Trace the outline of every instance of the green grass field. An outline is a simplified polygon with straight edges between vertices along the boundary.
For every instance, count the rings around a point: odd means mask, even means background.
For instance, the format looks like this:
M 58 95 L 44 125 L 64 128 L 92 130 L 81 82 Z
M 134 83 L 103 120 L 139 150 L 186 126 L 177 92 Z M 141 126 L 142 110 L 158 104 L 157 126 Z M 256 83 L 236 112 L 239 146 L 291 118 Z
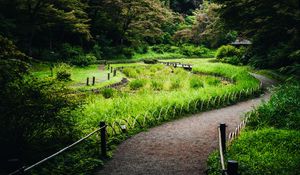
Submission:
M 99 69 L 99 65 L 92 65 L 84 68 L 74 67 L 71 70 L 72 81 L 65 84 L 77 91 L 78 90 L 100 87 L 118 80 L 118 78 L 126 77 L 130 80 L 127 85 L 114 89 L 103 89 L 97 94 L 87 92 L 83 99 L 84 102 L 82 107 L 72 112 L 76 126 L 84 135 L 97 128 L 100 121 L 105 121 L 108 125 L 107 129 L 109 136 L 109 143 L 112 145 L 119 142 L 125 138 L 120 129 L 119 125 L 126 125 L 129 135 L 159 124 L 163 122 L 175 119 L 189 114 L 229 105 L 241 100 L 257 95 L 260 91 L 259 81 L 248 74 L 249 67 L 238 67 L 221 63 L 214 63 L 210 61 L 213 59 L 176 59 L 168 61 L 181 62 L 187 64 L 193 64 L 193 68 L 192 72 L 186 71 L 181 68 L 175 68 L 166 66 L 162 64 L 148 65 L 140 62 L 136 63 L 130 63 L 110 64 L 114 68 L 119 68 L 124 67 L 122 73 L 118 71 L 118 75 L 114 80 L 101 82 L 95 86 L 85 86 L 86 77 L 99 76 L 105 76 L 108 70 Z M 68 155 L 70 161 L 67 167 L 72 168 L 72 172 L 82 172 L 81 167 L 85 167 L 86 172 L 92 171 L 94 167 L 99 165 L 99 160 L 94 156 L 97 156 L 97 150 L 90 147 L 97 148 L 97 139 L 92 139 L 88 142 L 89 150 L 84 146 L 76 148 L 76 151 Z M 50 75 L 50 71 L 46 66 L 42 69 L 33 69 L 33 75 L 42 78 L 46 78 Z M 57 164 L 65 164 L 62 158 L 58 157 L 51 163 L 47 164 L 47 168 L 40 171 L 47 172 L 48 168 L 57 169 Z M 82 163 L 74 167 L 71 162 L 77 162 L 79 157 Z M 58 169 L 57 172 L 65 172 L 67 171 Z M 80 83 L 83 85 L 76 87 L 75 85 Z

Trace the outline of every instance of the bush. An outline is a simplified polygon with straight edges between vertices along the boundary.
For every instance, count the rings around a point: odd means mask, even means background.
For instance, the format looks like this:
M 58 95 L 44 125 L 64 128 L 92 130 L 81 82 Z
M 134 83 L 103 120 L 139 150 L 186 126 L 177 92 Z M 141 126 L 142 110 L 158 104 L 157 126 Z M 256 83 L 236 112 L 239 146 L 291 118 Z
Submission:
M 209 49 L 206 48 L 202 46 L 198 47 L 191 45 L 185 44 L 179 49 L 181 49 L 181 53 L 184 55 L 189 56 L 198 56 L 200 57 L 208 53 Z
M 146 45 L 142 45 L 136 48 L 136 52 L 140 54 L 144 54 L 148 52 L 148 46 Z
M 132 58 L 132 56 L 133 56 L 135 52 L 134 49 L 130 48 L 123 48 L 122 50 L 122 54 L 127 58 Z
M 56 75 L 56 79 L 59 81 L 71 81 L 71 69 L 72 69 L 70 65 L 63 63 L 59 63 L 61 64 L 56 65 L 53 70 Z
M 131 81 L 129 84 L 130 89 L 133 90 L 137 90 L 143 87 L 146 83 L 146 81 L 142 79 L 138 79 Z
M 280 174 L 291 175 L 300 174 L 300 131 L 293 131 L 270 129 L 264 129 L 262 130 L 247 132 L 243 133 L 239 138 L 230 148 L 228 158 L 239 161 L 239 168 L 241 174 L 257 175 L 266 174 L 272 175 L 273 174 Z
M 79 66 L 87 66 L 96 62 L 97 58 L 92 54 L 89 54 L 85 55 L 80 55 L 76 57 L 74 57 L 71 61 L 70 60 L 71 64 Z
M 225 45 L 227 46 L 222 46 L 219 48 L 218 49 L 216 53 L 216 58 L 222 62 L 231 64 L 236 65 L 242 65 L 246 63 L 246 60 L 244 60 L 245 55 L 246 51 L 246 49 L 244 47 L 238 48 L 235 47 L 230 45 Z
M 201 79 L 197 77 L 192 77 L 190 80 L 190 87 L 196 89 L 204 87 L 204 85 Z
M 99 92 L 103 95 L 104 98 L 112 98 L 114 96 L 115 92 L 115 90 L 111 88 L 105 88 Z
M 92 53 L 98 60 L 102 58 L 101 54 L 102 55 L 101 47 L 97 44 L 96 44 L 93 46 Z
M 248 126 L 251 128 L 256 129 L 264 127 L 271 127 L 287 129 L 294 129 L 299 130 L 300 128 L 300 82 L 294 82 L 284 85 L 280 86 L 275 89 L 275 93 L 271 97 L 270 101 L 257 108 L 257 109 L 250 114 L 251 115 Z
M 42 159 L 45 155 L 49 155 L 54 152 L 77 139 L 78 133 L 75 128 L 74 119 L 71 113 L 78 105 L 76 99 L 67 95 L 70 92 L 61 84 L 53 80 L 42 81 L 35 78 L 26 76 L 19 79 L 12 79 L 10 83 L 1 88 L 0 97 L 6 101 L 1 100 L 0 131 L 1 148 L 0 156 L 1 154 L 0 163 L 1 161 L 0 169 L 9 167 L 4 162 L 12 158 L 17 158 L 25 162 L 35 162 Z
M 60 54 L 61 55 L 63 60 L 66 61 L 71 61 L 76 57 L 78 57 L 84 55 L 84 52 L 82 48 L 78 46 L 72 46 L 72 45 L 68 43 L 63 43 L 61 47 Z
M 159 61 L 156 59 L 146 59 L 142 61 L 146 64 L 155 64 Z
M 225 57 L 221 60 L 222 62 L 234 65 L 242 65 L 241 60 L 240 58 L 236 56 L 231 56 L 233 57 Z
M 123 70 L 123 72 L 127 77 L 132 78 L 137 78 L 138 77 L 138 73 L 137 73 L 136 69 L 129 67 L 125 67 Z
M 152 89 L 159 91 L 163 89 L 163 82 L 154 80 L 153 81 L 152 79 L 151 84 Z
M 179 89 L 181 87 L 181 83 L 180 79 L 175 78 L 171 80 L 171 89 Z

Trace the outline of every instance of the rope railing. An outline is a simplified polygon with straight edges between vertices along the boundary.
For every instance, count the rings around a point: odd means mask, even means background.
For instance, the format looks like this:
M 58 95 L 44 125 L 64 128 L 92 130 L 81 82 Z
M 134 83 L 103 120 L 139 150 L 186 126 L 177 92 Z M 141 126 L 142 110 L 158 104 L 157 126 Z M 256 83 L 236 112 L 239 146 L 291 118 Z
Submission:
M 104 122 L 100 122 L 100 128 L 97 129 L 90 133 L 84 137 L 73 143 L 67 146 L 53 154 L 33 164 L 29 166 L 25 166 L 9 174 L 10 175 L 23 174 L 28 171 L 49 160 L 61 154 L 67 150 L 77 145 L 83 141 L 90 137 L 99 131 L 101 131 L 101 148 L 106 147 L 106 145 L 102 144 L 107 142 L 104 140 L 102 135 L 105 135 L 106 132 L 105 129 L 107 126 Z M 102 149 L 101 153 L 102 153 L 103 156 L 106 156 L 106 150 Z

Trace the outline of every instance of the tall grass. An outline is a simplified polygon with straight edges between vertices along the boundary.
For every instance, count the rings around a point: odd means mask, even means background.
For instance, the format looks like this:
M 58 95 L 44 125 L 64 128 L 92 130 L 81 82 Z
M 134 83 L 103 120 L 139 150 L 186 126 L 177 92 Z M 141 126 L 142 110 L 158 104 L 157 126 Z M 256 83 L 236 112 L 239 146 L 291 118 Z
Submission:
M 201 60 L 201 64 L 195 64 L 193 68 L 195 75 L 176 68 L 172 74 L 170 68 L 166 68 L 159 65 L 152 67 L 139 67 L 135 70 L 139 75 L 131 80 L 152 78 L 143 87 L 133 92 L 125 87 L 124 91 L 117 96 L 112 98 L 105 98 L 101 95 L 91 95 L 87 97 L 84 107 L 73 112 L 76 117 L 74 119 L 77 126 L 84 134 L 88 133 L 97 128 L 100 121 L 105 121 L 108 125 L 107 129 L 108 131 L 109 144 L 117 143 L 125 138 L 119 126 L 126 125 L 128 129 L 127 134 L 132 134 L 167 121 L 181 117 L 187 114 L 203 111 L 228 105 L 252 96 L 259 92 L 260 88 L 257 80 L 248 74 L 247 69 L 224 64 L 203 63 Z M 85 146 L 77 147 L 71 154 L 69 162 L 74 162 L 81 157 L 80 161 L 83 163 L 79 166 L 70 164 L 65 168 L 60 167 L 58 171 L 57 164 L 64 164 L 63 158 L 59 157 L 48 163 L 46 168 L 37 170 L 40 172 L 47 172 L 51 169 L 56 172 L 65 172 L 71 169 L 73 174 L 85 172 L 90 172 L 95 166 L 100 164 L 97 158 L 99 143 L 99 138 L 88 141 L 88 148 Z M 233 83 L 225 85 L 214 83 L 209 84 L 204 80 L 204 86 L 201 88 L 191 88 L 189 79 L 198 75 L 195 74 L 211 74 L 225 77 L 232 80 Z M 179 88 L 171 89 L 171 82 L 172 77 L 181 81 Z M 153 81 L 162 81 L 164 85 L 153 85 Z M 209 79 L 219 79 L 214 77 L 209 77 Z

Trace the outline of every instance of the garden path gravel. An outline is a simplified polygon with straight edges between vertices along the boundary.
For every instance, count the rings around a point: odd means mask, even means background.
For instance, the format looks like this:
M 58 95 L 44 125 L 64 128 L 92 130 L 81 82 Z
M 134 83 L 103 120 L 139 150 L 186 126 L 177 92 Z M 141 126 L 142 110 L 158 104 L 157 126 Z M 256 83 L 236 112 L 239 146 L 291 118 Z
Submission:
M 97 175 L 178 175 L 204 175 L 207 168 L 206 162 L 209 154 L 218 148 L 218 135 L 217 128 L 219 124 L 224 122 L 228 125 L 227 129 L 227 133 L 232 132 L 237 126 L 241 122 L 241 118 L 244 114 L 260 104 L 262 100 L 268 100 L 271 94 L 267 92 L 266 93 L 257 98 L 238 103 L 234 105 L 218 109 L 187 116 L 183 118 L 163 124 L 140 133 L 128 139 L 119 145 L 113 154 L 113 158 L 106 163 L 103 169 L 95 173 Z M 265 77 L 254 74 L 254 76 L 262 81 L 265 87 L 273 84 L 273 81 Z

